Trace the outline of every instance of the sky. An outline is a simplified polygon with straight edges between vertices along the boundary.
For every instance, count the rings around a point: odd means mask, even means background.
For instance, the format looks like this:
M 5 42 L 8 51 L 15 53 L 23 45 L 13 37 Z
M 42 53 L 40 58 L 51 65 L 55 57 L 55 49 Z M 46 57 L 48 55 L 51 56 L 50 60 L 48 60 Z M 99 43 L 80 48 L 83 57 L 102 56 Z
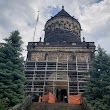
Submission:
M 107 53 L 110 53 L 110 6 L 110 0 L 0 0 L 0 42 L 4 42 L 3 39 L 10 36 L 10 32 L 14 31 L 15 30 L 19 30 L 21 36 L 24 43 L 23 46 L 24 51 L 23 52 L 23 56 L 26 57 L 26 47 L 28 43 L 29 42 L 33 41 L 33 37 L 34 33 L 36 18 L 38 14 L 38 10 L 39 12 L 39 19 L 37 24 L 36 31 L 35 39 L 34 41 L 38 42 L 40 37 L 42 37 L 42 41 L 43 41 L 44 35 L 44 26 L 46 22 L 46 21 L 59 12 L 62 8 L 63 5 L 64 7 L 64 8 L 70 15 L 75 17 L 80 22 L 82 30 L 81 34 L 81 38 L 84 37 L 87 42 L 95 42 L 96 47 L 97 46 L 99 45 L 107 51 Z

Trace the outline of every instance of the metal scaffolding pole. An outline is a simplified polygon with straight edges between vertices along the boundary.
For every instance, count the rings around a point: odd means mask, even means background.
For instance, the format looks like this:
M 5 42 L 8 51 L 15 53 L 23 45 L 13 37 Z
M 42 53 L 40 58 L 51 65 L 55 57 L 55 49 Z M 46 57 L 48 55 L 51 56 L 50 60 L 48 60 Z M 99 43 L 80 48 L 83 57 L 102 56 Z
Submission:
M 68 97 L 70 95 L 69 90 L 69 80 L 68 69 L 68 54 L 67 57 L 67 75 L 68 87 Z
M 78 61 L 77 56 L 75 62 L 71 61 L 69 61 L 68 56 L 67 56 L 66 60 L 61 61 L 60 59 L 59 62 L 57 57 L 56 61 L 51 60 L 39 61 L 26 61 L 25 64 L 25 69 L 26 81 L 25 88 L 26 94 L 30 94 L 31 92 L 31 96 L 34 93 L 42 93 L 44 94 L 49 90 L 53 91 L 54 94 L 56 88 L 60 86 L 61 86 L 62 89 L 63 87 L 67 89 L 68 95 L 79 93 L 83 92 L 84 90 L 84 83 L 86 83 L 85 80 L 85 76 L 87 73 L 89 69 L 89 62 L 88 57 L 83 61 Z M 60 81 L 60 83 L 55 83 L 55 81 Z M 62 82 L 64 83 L 61 83 Z
M 46 78 L 47 66 L 47 59 L 46 59 L 45 72 L 44 83 L 43 90 L 43 94 L 45 94 L 46 85 L 45 81 L 46 83 L 47 78 Z
M 87 73 L 89 70 L 89 62 L 88 55 L 86 60 L 87 68 Z
M 79 95 L 79 86 L 78 73 L 78 66 L 77 59 L 77 55 L 76 58 L 76 66 L 77 78 L 77 89 Z
M 55 83 L 54 85 L 55 81 L 55 77 L 54 76 L 53 85 L 53 95 L 54 93 L 55 89 L 54 91 L 55 87 Z
M 57 81 L 57 76 L 58 64 L 58 57 L 57 55 L 56 67 L 56 79 Z
M 34 72 L 33 76 L 32 80 L 33 78 L 31 90 L 32 95 L 33 97 L 34 90 L 34 86 L 35 74 L 35 66 L 34 68 Z

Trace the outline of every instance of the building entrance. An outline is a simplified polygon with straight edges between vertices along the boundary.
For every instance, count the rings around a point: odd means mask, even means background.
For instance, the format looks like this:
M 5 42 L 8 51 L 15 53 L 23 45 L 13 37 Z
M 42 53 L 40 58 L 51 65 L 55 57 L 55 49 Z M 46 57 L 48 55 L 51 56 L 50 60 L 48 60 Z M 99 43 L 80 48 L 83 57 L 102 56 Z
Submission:
M 61 102 L 67 102 L 67 89 L 56 89 L 56 101 Z

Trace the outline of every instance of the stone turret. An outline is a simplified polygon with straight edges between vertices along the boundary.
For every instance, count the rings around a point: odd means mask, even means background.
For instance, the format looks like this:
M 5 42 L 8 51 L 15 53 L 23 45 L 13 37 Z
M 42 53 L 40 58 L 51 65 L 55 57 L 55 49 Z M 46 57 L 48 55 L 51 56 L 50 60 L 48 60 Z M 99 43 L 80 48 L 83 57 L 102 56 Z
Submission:
M 45 27 L 45 35 L 44 42 L 81 42 L 81 37 L 80 39 L 81 33 L 81 26 L 77 19 L 76 19 L 68 14 L 64 9 L 64 7 L 62 7 L 62 10 L 57 14 L 46 22 Z

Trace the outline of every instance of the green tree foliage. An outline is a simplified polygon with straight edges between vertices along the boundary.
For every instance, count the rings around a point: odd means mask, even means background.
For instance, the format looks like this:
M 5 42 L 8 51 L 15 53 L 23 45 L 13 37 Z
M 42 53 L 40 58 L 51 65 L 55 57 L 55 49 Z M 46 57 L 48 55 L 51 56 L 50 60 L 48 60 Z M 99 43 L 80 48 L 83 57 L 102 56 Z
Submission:
M 5 101 L 4 103 L 5 100 L 0 99 L 0 110 L 7 110 L 8 105 L 7 107 L 7 105 Z
M 22 48 L 21 46 L 23 42 L 22 42 L 20 34 L 18 31 L 13 31 L 10 36 L 10 37 L 5 39 L 6 44 L 5 42 L 0 48 L 0 98 L 2 101 L 1 106 L 7 105 L 8 107 L 13 106 L 18 103 L 23 99 L 23 88 L 24 82 L 23 65 L 23 58 L 21 52 L 22 52 Z M 6 103 L 3 103 L 4 102 Z
M 110 110 L 110 55 L 107 54 L 102 48 L 98 47 L 98 51 L 93 61 L 93 67 L 90 71 L 90 76 L 91 74 L 90 81 L 88 84 L 87 90 L 86 92 L 86 96 L 89 102 L 93 106 L 95 110 Z

